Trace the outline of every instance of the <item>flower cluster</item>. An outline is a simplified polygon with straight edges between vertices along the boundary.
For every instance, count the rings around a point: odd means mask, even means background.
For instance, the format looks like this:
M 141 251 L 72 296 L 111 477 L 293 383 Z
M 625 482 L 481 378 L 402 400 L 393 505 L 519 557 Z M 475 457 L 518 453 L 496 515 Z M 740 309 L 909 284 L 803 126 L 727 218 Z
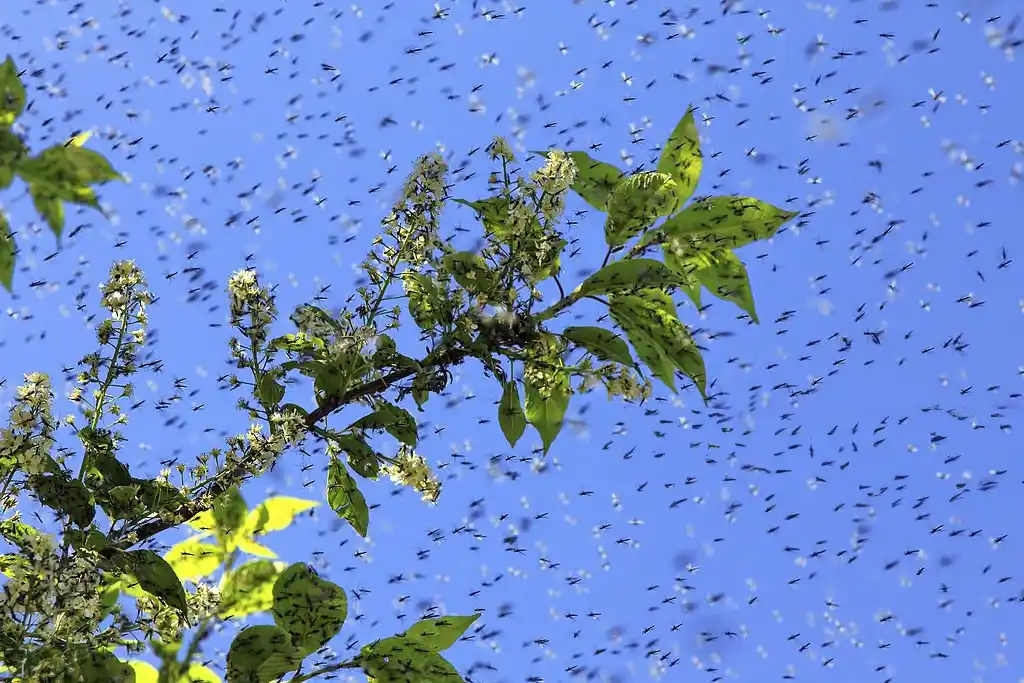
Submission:
M 390 464 L 384 465 L 383 470 L 396 485 L 408 486 L 420 492 L 424 501 L 432 503 L 436 502 L 440 494 L 441 484 L 425 459 L 413 451 L 410 447 L 403 445 Z
M 0 430 L 0 458 L 13 457 L 22 471 L 30 475 L 44 473 L 53 462 L 49 454 L 54 441 L 52 434 L 54 427 L 52 413 L 53 393 L 49 377 L 42 373 L 25 374 L 25 384 L 18 387 L 16 394 L 17 400 L 10 410 L 10 427 Z

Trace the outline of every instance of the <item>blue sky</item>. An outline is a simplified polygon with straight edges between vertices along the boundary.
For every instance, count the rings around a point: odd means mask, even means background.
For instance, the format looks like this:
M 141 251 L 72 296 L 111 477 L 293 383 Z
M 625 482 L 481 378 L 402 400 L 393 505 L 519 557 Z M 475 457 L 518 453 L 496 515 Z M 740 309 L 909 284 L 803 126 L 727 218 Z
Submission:
M 704 174 L 697 194 L 747 194 L 804 214 L 776 239 L 743 249 L 762 323 L 751 327 L 729 303 L 680 313 L 700 336 L 717 399 L 706 409 L 692 391 L 630 407 L 596 393 L 573 398 L 570 423 L 539 468 L 534 434 L 509 450 L 496 423 L 497 386 L 474 367 L 462 366 L 448 396 L 427 404 L 420 450 L 446 479 L 439 505 L 431 508 L 385 481 L 363 486 L 373 509 L 370 540 L 361 540 L 328 509 L 265 541 L 286 561 L 310 561 L 350 592 L 364 589 L 334 650 L 397 632 L 429 603 L 455 614 L 483 610 L 484 633 L 450 653 L 462 673 L 479 661 L 473 681 L 570 680 L 569 666 L 603 681 L 664 680 L 1024 681 L 1021 548 L 1013 527 L 1020 512 L 1019 415 L 1024 384 L 1020 212 L 1024 210 L 1018 84 L 1020 28 L 1011 2 L 731 3 L 727 15 L 709 2 L 698 11 L 643 2 L 446 3 L 438 20 L 432 3 L 409 0 L 362 7 L 260 0 L 221 12 L 207 2 L 115 3 L 25 2 L 5 2 L 3 40 L 34 88 L 28 138 L 37 147 L 92 128 L 90 147 L 106 154 L 131 182 L 102 192 L 116 217 L 73 215 L 60 253 L 16 185 L 2 197 L 23 252 L 2 323 L 3 401 L 26 371 L 60 372 L 94 347 L 86 318 L 99 310 L 97 288 L 114 259 L 136 259 L 160 300 L 149 312 L 165 372 L 136 382 L 148 405 L 133 415 L 124 452 L 136 471 L 154 476 L 165 458 L 191 459 L 247 425 L 215 378 L 226 372 L 225 281 L 249 254 L 262 279 L 278 284 L 278 308 L 286 313 L 330 283 L 327 305 L 339 306 L 353 289 L 358 265 L 415 157 L 437 149 L 474 177 L 457 183 L 455 196 L 483 198 L 488 165 L 481 149 L 498 133 L 525 149 L 601 147 L 593 155 L 622 167 L 648 162 L 691 102 L 700 108 Z M 321 497 L 324 478 L 293 453 L 278 471 L 246 487 L 251 505 L 272 492 Z M 600 264 L 601 218 L 590 211 L 571 230 L 584 249 L 563 268 L 570 283 Z M 444 219 L 468 248 L 479 230 L 469 209 L 450 205 Z M 173 394 L 175 376 L 188 382 L 181 402 L 159 413 L 151 406 Z M 204 650 L 220 667 L 231 635 L 225 631 Z

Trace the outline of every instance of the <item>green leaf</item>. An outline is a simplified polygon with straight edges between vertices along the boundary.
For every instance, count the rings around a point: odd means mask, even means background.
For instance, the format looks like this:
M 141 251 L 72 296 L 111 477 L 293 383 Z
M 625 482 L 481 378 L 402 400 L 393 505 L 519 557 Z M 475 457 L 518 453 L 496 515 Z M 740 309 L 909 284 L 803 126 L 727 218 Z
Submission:
M 26 108 L 26 90 L 19 76 L 17 67 L 9 55 L 0 66 L 0 126 L 10 127 Z
M 577 168 L 576 178 L 571 188 L 576 193 L 588 204 L 597 210 L 604 211 L 608 206 L 609 199 L 614 189 L 624 177 L 623 172 L 611 165 L 591 158 L 585 151 L 575 151 L 566 153 L 574 162 Z M 546 156 L 547 152 L 534 152 L 529 153 Z
M 349 426 L 346 430 L 385 430 L 395 438 L 406 445 L 415 446 L 418 441 L 418 431 L 415 419 L 408 411 L 389 403 L 383 403 L 379 409 L 361 418 Z
M 491 294 L 497 287 L 496 277 L 483 258 L 477 254 L 469 251 L 462 251 L 447 255 L 442 258 L 442 263 L 444 267 L 454 278 L 457 283 L 474 295 Z
M 645 235 L 640 244 L 663 243 L 676 254 L 685 255 L 717 249 L 736 249 L 757 241 L 768 239 L 775 235 L 783 224 L 797 216 L 799 212 L 790 212 L 754 198 L 731 196 L 716 196 L 696 200 L 684 210 L 667 220 L 657 229 Z
M 151 550 L 132 550 L 115 555 L 115 561 L 123 572 L 130 573 L 136 578 L 140 587 L 171 607 L 176 609 L 183 614 L 187 614 L 186 594 L 183 585 L 168 562 Z
M 634 366 L 634 362 L 625 341 L 613 332 L 602 328 L 590 326 L 568 327 L 561 334 L 564 339 L 582 347 L 602 360 L 617 362 L 630 367 Z
M 721 299 L 734 303 L 747 313 L 755 323 L 759 322 L 747 271 L 745 266 L 735 253 L 729 250 L 719 250 L 714 253 L 713 263 L 708 267 L 702 269 L 697 272 L 697 279 L 711 292 Z
M 176 544 L 165 554 L 164 558 L 180 580 L 194 580 L 208 576 L 217 570 L 224 558 L 224 551 L 220 546 L 204 543 L 194 538 L 185 540 Z
M 285 387 L 268 374 L 263 374 L 258 381 L 256 393 L 258 398 L 263 405 L 267 406 L 276 407 L 280 401 L 284 398 L 285 392 Z
M 617 261 L 609 264 L 587 278 L 572 295 L 578 298 L 640 289 L 659 288 L 680 284 L 680 278 L 676 273 L 662 262 L 645 258 L 637 258 Z
M 325 342 L 321 339 L 312 336 L 302 332 L 291 334 L 285 334 L 270 341 L 269 345 L 273 348 L 290 352 L 312 354 L 325 348 Z
M 145 479 L 131 478 L 132 483 L 138 487 L 138 497 L 145 509 L 149 512 L 174 512 L 182 505 L 188 501 L 178 488 L 168 482 L 157 479 Z
M 297 651 L 304 655 L 314 652 L 324 645 L 340 631 L 347 617 L 347 596 L 342 588 L 331 582 L 320 578 L 310 565 L 303 563 L 294 563 L 278 576 L 273 589 L 274 602 L 272 612 L 276 624 L 288 632 Z
M 216 498 L 211 509 L 217 535 L 223 544 L 230 539 L 242 528 L 247 512 L 247 504 L 236 486 Z
M 61 195 L 66 192 L 92 185 L 104 184 L 114 180 L 123 180 L 122 176 L 114 170 L 108 160 L 100 154 L 87 148 L 70 145 L 58 144 L 48 148 L 36 156 L 19 163 L 18 173 L 27 182 L 31 184 L 39 182 L 47 183 L 57 188 L 56 194 Z M 70 201 L 70 197 L 62 197 Z
M 13 235 L 10 229 L 8 218 L 2 209 L 0 209 L 0 282 L 8 292 L 12 292 L 13 278 L 17 250 Z
M 375 479 L 379 476 L 380 462 L 378 455 L 366 442 L 363 437 L 355 435 L 330 432 L 331 439 L 337 447 L 346 453 L 349 466 L 359 475 L 369 479 Z
M 443 651 L 455 644 L 472 624 L 480 617 L 479 613 L 469 616 L 448 616 L 418 621 L 406 630 L 401 636 L 414 639 L 435 652 Z
M 680 205 L 678 198 L 678 184 L 669 174 L 649 171 L 630 176 L 617 185 L 609 199 L 605 229 L 606 243 L 611 247 L 619 247 L 652 225 L 659 217 L 668 216 L 676 212 Z
M 670 175 L 676 182 L 676 194 L 680 207 L 693 195 L 701 176 L 703 163 L 698 134 L 694 116 L 695 109 L 691 107 L 673 130 L 663 150 L 656 171 Z
M 68 516 L 71 521 L 80 528 L 85 528 L 91 523 L 95 515 L 95 503 L 91 493 L 82 482 L 71 478 L 62 472 L 58 474 L 36 475 L 30 478 L 30 484 L 39 500 L 42 504 Z
M 135 669 L 129 664 L 121 661 L 108 650 L 99 649 L 90 651 L 82 655 L 75 653 L 69 657 L 73 661 L 77 670 L 81 677 L 79 681 L 83 683 L 135 683 L 136 679 Z
M 691 267 L 692 259 L 674 254 L 669 248 L 663 247 L 664 263 L 680 277 L 681 283 L 679 287 L 699 309 L 701 305 L 701 284 L 697 277 L 698 267 Z
M 17 547 L 24 552 L 32 551 L 33 546 L 40 535 L 36 529 L 19 521 L 16 517 L 0 521 L 0 536 L 9 543 Z
M 266 683 L 292 670 L 304 659 L 292 646 L 289 634 L 278 626 L 266 625 L 248 626 L 238 633 L 231 644 L 227 658 L 227 667 L 226 676 L 228 683 Z
M 517 385 L 513 380 L 505 384 L 499 404 L 498 418 L 500 426 L 510 446 L 514 447 L 523 434 L 527 424 L 520 398 Z
M 319 505 L 318 501 L 309 500 L 286 496 L 275 496 L 267 499 L 253 510 L 248 513 L 243 528 L 243 534 L 249 536 L 268 533 L 285 529 L 292 524 L 297 516 Z
M 473 209 L 482 223 L 486 232 L 494 235 L 500 239 L 505 239 L 509 234 L 508 223 L 509 200 L 501 195 L 481 200 L 471 201 L 457 198 L 453 199 L 454 202 L 467 206 Z
M 328 469 L 327 498 L 330 506 L 341 518 L 347 520 L 360 536 L 364 537 L 368 534 L 369 512 L 366 500 L 342 462 L 336 458 L 331 458 Z
M 63 205 L 53 188 L 45 184 L 33 182 L 29 186 L 29 191 L 35 209 L 44 220 L 56 237 L 59 246 L 65 223 L 65 217 Z
M 537 374 L 544 376 L 546 386 L 540 386 L 528 380 L 525 385 L 525 416 L 527 421 L 536 428 L 541 437 L 545 455 L 563 427 L 565 414 L 569 403 L 569 387 L 568 378 L 560 371 L 536 368 Z
M 217 615 L 223 618 L 232 617 L 239 617 L 270 610 L 273 604 L 273 590 L 274 584 L 284 565 L 267 560 L 255 560 L 246 563 L 226 575 L 221 586 L 221 599 Z
M 406 683 L 414 681 L 418 683 L 461 683 L 463 679 L 455 668 L 437 652 L 425 646 L 415 638 L 391 637 L 363 647 L 357 660 L 364 672 L 378 683 Z
M 431 330 L 441 321 L 440 317 L 443 305 L 443 296 L 436 282 L 429 276 L 409 271 L 404 271 L 401 276 L 408 303 L 409 313 L 420 328 L 426 330 Z
M 647 290 L 637 295 L 611 295 L 609 308 L 612 318 L 625 332 L 641 359 L 671 390 L 675 392 L 674 370 L 678 369 L 693 380 L 701 394 L 706 399 L 706 376 L 704 364 L 700 352 L 685 325 L 678 319 L 673 302 L 667 294 L 658 290 Z

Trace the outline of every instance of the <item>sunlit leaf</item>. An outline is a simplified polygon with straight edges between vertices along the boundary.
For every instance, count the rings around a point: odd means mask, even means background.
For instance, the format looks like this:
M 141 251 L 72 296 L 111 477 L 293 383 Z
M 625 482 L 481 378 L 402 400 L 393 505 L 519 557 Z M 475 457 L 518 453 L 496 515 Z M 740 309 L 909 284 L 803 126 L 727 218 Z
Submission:
M 239 617 L 269 610 L 273 603 L 273 587 L 278 575 L 285 565 L 267 560 L 255 560 L 246 563 L 230 572 L 225 576 L 221 586 L 221 601 L 218 607 L 218 615 L 224 618 L 231 617 Z
M 215 531 L 221 543 L 227 545 L 230 552 L 234 537 L 242 528 L 247 514 L 247 506 L 245 501 L 237 487 L 233 487 L 216 498 L 211 508 Z
M 694 109 L 691 107 L 675 127 L 663 149 L 656 171 L 670 175 L 676 182 L 676 196 L 680 207 L 693 195 L 701 176 L 703 161 L 700 148 L 699 137 L 694 116 Z
M 498 416 L 499 424 L 510 446 L 514 447 L 523 434 L 527 424 L 517 386 L 513 380 L 505 383 L 498 410 Z
M 675 391 L 674 371 L 678 369 L 693 380 L 701 395 L 706 398 L 706 374 L 702 356 L 685 325 L 679 320 L 671 297 L 659 290 L 647 290 L 635 295 L 610 295 L 610 312 L 613 319 L 622 328 L 641 359 L 671 390 Z
M 159 670 L 151 664 L 147 662 L 139 660 L 132 660 L 126 663 L 133 669 L 135 676 L 135 683 L 158 683 L 159 679 Z
M 621 363 L 632 368 L 633 360 L 625 341 L 613 332 L 602 328 L 589 326 L 568 327 L 561 334 L 566 340 L 582 347 L 602 360 Z
M 44 220 L 57 239 L 59 245 L 65 223 L 65 216 L 63 204 L 57 197 L 54 189 L 43 183 L 34 182 L 29 185 L 29 191 L 35 209 Z
M 724 300 L 734 303 L 749 315 L 754 322 L 758 323 L 758 318 L 748 274 L 745 265 L 731 250 L 717 250 L 711 265 L 698 271 L 697 278 L 711 293 Z
M 274 585 L 272 614 L 277 625 L 288 632 L 297 651 L 304 655 L 314 652 L 324 645 L 339 632 L 347 617 L 347 596 L 342 588 L 331 582 L 320 578 L 308 563 L 295 563 L 281 572 Z
M 670 175 L 653 171 L 648 171 L 635 174 L 623 180 L 614 190 L 609 198 L 605 228 L 606 243 L 611 247 L 618 247 L 653 225 L 657 218 L 671 215 L 680 207 L 677 183 Z
M 176 544 L 163 556 L 180 580 L 193 580 L 208 576 L 217 570 L 224 558 L 224 553 L 220 546 L 204 543 L 194 538 L 185 540 Z
M 259 557 L 270 559 L 275 559 L 279 556 L 273 550 L 257 542 L 250 537 L 242 535 L 235 538 L 238 549 L 245 553 Z
M 212 670 L 205 666 L 198 664 L 191 664 L 175 683 L 221 683 L 221 678 Z
M 11 126 L 26 108 L 26 90 L 19 77 L 18 70 L 12 58 L 8 56 L 0 66 L 0 126 Z
M 487 294 L 495 291 L 497 287 L 496 274 L 492 272 L 483 258 L 474 252 L 462 251 L 443 256 L 442 263 L 447 271 L 452 275 L 457 283 L 474 295 Z
M 716 196 L 697 199 L 682 211 L 668 219 L 658 228 L 646 234 L 639 244 L 664 244 L 676 254 L 685 255 L 716 249 L 736 249 L 757 241 L 768 239 L 775 235 L 783 224 L 797 216 L 799 212 L 787 211 L 755 198 L 732 196 Z
M 248 513 L 243 528 L 243 533 L 247 535 L 258 535 L 283 530 L 292 524 L 297 516 L 319 505 L 318 501 L 309 500 L 286 496 L 273 496 L 264 501 Z
M 636 258 L 613 262 L 590 276 L 580 285 L 574 294 L 579 297 L 600 295 L 631 290 L 651 288 L 661 288 L 680 283 L 680 277 L 662 262 L 645 258 Z
M 464 634 L 469 627 L 480 617 L 480 613 L 469 616 L 448 616 L 421 620 L 409 627 L 402 635 L 408 638 L 413 638 L 432 650 L 439 652 L 445 650 L 455 644 Z

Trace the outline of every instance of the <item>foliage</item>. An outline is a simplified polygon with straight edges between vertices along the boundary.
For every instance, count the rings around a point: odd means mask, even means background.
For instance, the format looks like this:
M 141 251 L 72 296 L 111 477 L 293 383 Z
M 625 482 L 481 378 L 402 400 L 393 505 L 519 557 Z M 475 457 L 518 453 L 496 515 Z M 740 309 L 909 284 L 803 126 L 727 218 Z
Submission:
M 116 428 L 129 420 L 118 401 L 130 397 L 153 301 L 140 270 L 131 261 L 116 262 L 100 294 L 111 316 L 96 328 L 100 350 L 83 358 L 72 398 L 82 417 L 54 423 L 50 379 L 40 373 L 27 374 L 0 440 L 0 536 L 15 549 L 0 564 L 8 579 L 0 604 L 0 658 L 15 681 L 150 681 L 219 680 L 195 658 L 212 624 L 269 611 L 275 624 L 251 625 L 236 634 L 226 661 L 228 681 L 308 680 L 343 669 L 359 669 L 375 681 L 462 680 L 441 653 L 462 637 L 478 615 L 425 620 L 390 638 L 367 644 L 355 658 L 303 673 L 304 662 L 343 629 L 347 615 L 347 593 L 303 563 L 285 565 L 258 539 L 286 527 L 319 502 L 276 496 L 249 510 L 239 487 L 273 468 L 283 453 L 312 439 L 325 443 L 326 503 L 362 537 L 370 533 L 370 509 L 361 486 L 383 474 L 435 504 L 442 489 L 427 460 L 416 452 L 419 436 L 413 412 L 448 387 L 454 367 L 472 360 L 496 383 L 498 424 L 512 447 L 533 427 L 546 453 L 558 437 L 572 396 L 603 383 L 610 396 L 643 401 L 652 391 L 648 373 L 672 389 L 684 377 L 708 400 L 705 362 L 672 298 L 678 291 L 697 299 L 701 285 L 755 316 L 747 273 L 733 249 L 770 236 L 795 215 L 748 197 L 699 197 L 689 204 L 703 167 L 692 109 L 670 135 L 656 170 L 626 174 L 581 152 L 548 151 L 543 166 L 527 178 L 513 173 L 514 154 L 500 137 L 490 145 L 492 197 L 455 202 L 473 209 L 483 224 L 482 249 L 462 252 L 440 236 L 440 215 L 447 199 L 446 164 L 438 155 L 421 157 L 362 266 L 369 283 L 357 289 L 355 305 L 334 314 L 308 303 L 291 314 L 292 330 L 273 336 L 275 297 L 252 270 L 239 270 L 227 282 L 233 328 L 230 386 L 249 391 L 238 404 L 253 420 L 247 433 L 228 438 L 224 448 L 199 455 L 195 466 L 178 465 L 182 485 L 171 484 L 169 469 L 152 478 L 138 476 L 117 456 L 123 438 Z M 25 179 L 44 217 L 57 215 L 54 200 L 85 202 L 81 189 L 115 176 L 105 161 L 73 144 L 0 167 Z M 604 212 L 607 250 L 602 266 L 567 294 L 561 280 L 561 255 L 569 244 L 561 219 L 568 189 Z M 17 137 L 10 128 L 24 107 L 24 90 L 9 59 L 0 75 L 0 125 L 8 143 Z M 62 524 L 61 545 L 11 512 L 23 493 L 50 510 Z M 556 327 L 558 317 L 585 299 L 599 303 L 619 331 L 599 325 Z M 404 316 L 394 300 L 402 299 L 427 348 L 407 356 L 391 337 Z M 141 546 L 157 535 L 184 524 L 195 532 L 161 555 Z M 80 454 L 54 450 L 56 429 L 72 427 L 81 445 Z M 114 652 L 142 650 L 141 634 L 162 666 L 124 661 Z M 305 377 L 312 396 L 295 396 L 298 377 Z M 326 417 L 344 412 L 343 428 L 326 427 Z M 136 601 L 137 617 L 123 607 L 128 597 Z M 181 640 L 188 627 L 196 628 L 188 647 Z M 389 440 L 396 451 L 390 457 L 380 451 Z M 662 261 L 645 255 L 660 246 Z M 546 306 L 544 290 L 558 296 Z
M 24 182 L 35 209 L 54 234 L 59 246 L 65 223 L 65 203 L 87 206 L 104 213 L 93 187 L 123 178 L 104 156 L 83 146 L 92 134 L 88 133 L 74 135 L 66 143 L 54 145 L 33 156 L 17 128 L 17 121 L 26 108 L 26 90 L 14 61 L 9 55 L 0 66 L 0 190 L 10 187 L 16 176 Z M 0 209 L 0 283 L 11 292 L 17 249 L 7 215 Z

